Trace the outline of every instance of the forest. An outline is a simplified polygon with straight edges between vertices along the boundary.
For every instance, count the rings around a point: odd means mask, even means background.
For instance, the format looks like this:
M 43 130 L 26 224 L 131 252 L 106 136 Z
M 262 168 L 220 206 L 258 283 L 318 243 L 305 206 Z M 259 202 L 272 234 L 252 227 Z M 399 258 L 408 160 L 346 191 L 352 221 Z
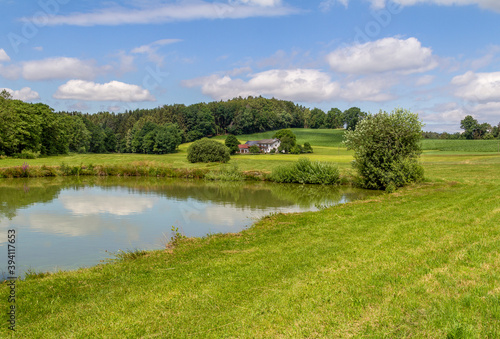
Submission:
M 1 92 L 0 100 L 0 156 L 16 156 L 22 158 L 32 158 L 41 155 L 53 155 L 71 152 L 86 153 L 131 153 L 162 154 L 174 152 L 181 143 L 194 141 L 206 137 L 224 134 L 247 134 L 287 128 L 353 128 L 366 114 L 355 106 L 343 112 L 337 108 L 333 108 L 327 113 L 318 108 L 310 109 L 288 101 L 258 97 L 237 98 L 226 101 L 193 104 L 188 106 L 181 104 L 166 105 L 151 109 L 139 109 L 122 113 L 99 112 L 94 114 L 75 112 L 56 112 L 50 107 L 41 103 L 32 104 L 12 99 L 7 92 Z
M 122 113 L 99 112 L 94 114 L 77 112 L 56 112 L 50 107 L 42 103 L 28 103 L 14 99 L 4 90 L 0 95 L 0 156 L 12 156 L 22 158 L 35 158 L 41 155 L 50 155 L 65 154 L 69 152 L 84 153 L 128 153 L 163 154 L 175 152 L 180 143 L 191 142 L 205 137 L 228 134 L 238 135 L 255 133 L 288 128 L 325 128 L 329 129 L 344 128 L 354 131 L 356 124 L 368 115 L 356 106 L 343 111 L 335 107 L 326 112 L 318 108 L 309 109 L 289 101 L 259 97 L 235 98 L 231 100 L 206 103 L 198 103 L 187 106 L 182 104 L 165 105 L 151 109 L 139 109 Z M 461 122 L 462 133 L 449 134 L 447 133 L 423 132 L 423 138 L 438 139 L 489 139 L 500 138 L 500 126 L 493 126 L 487 123 L 480 123 L 471 116 L 466 116 Z

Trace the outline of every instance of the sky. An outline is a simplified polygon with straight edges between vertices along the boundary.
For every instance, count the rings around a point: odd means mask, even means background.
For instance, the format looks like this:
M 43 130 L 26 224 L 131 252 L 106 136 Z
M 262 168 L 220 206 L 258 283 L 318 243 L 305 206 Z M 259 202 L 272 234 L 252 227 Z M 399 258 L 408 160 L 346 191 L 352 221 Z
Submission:
M 417 113 L 425 124 L 424 131 L 460 132 L 460 121 L 467 115 L 473 115 L 480 123 L 487 122 L 493 125 L 500 123 L 500 0 L 494 0 L 200 0 L 136 0 L 114 1 L 74 0 L 46 0 L 28 1 L 0 0 L 0 89 L 6 89 L 17 99 L 48 104 L 57 111 L 116 112 L 174 104 L 190 104 L 230 99 L 234 97 L 259 96 L 288 100 L 310 108 L 318 107 L 326 112 L 335 107 L 343 110 L 356 106 L 369 113 L 404 108 Z

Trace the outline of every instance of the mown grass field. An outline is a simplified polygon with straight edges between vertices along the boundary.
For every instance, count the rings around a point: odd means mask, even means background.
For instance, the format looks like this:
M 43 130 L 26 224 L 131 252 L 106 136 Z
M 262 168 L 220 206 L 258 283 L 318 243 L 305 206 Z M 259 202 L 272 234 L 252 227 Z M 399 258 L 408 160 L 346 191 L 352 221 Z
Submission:
M 341 169 L 349 170 L 352 159 L 352 152 L 346 150 L 342 143 L 344 130 L 312 129 L 292 129 L 297 136 L 297 143 L 311 142 L 314 150 L 314 154 L 300 155 L 267 154 L 263 155 L 236 155 L 232 157 L 231 162 L 236 162 L 242 171 L 256 171 L 269 172 L 275 167 L 281 164 L 295 161 L 300 157 L 306 156 L 312 160 L 336 162 Z M 126 163 L 156 165 L 182 169 L 189 168 L 216 168 L 220 164 L 191 164 L 186 160 L 188 144 L 182 144 L 177 153 L 165 155 L 123 154 L 73 154 L 25 160 L 10 158 L 0 160 L 0 168 L 16 166 L 22 166 L 25 162 L 32 166 L 59 166 L 63 163 L 69 165 L 118 165 Z M 433 155 L 446 155 L 453 156 L 459 154 L 466 157 L 474 153 L 478 156 L 500 154 L 496 150 L 499 146 L 500 140 L 483 141 L 479 140 L 422 140 L 423 156 L 423 161 L 433 161 Z M 239 141 L 255 140 L 271 138 L 274 132 L 269 132 L 238 136 Z M 214 137 L 221 142 L 225 141 L 225 136 Z
M 239 234 L 215 235 L 200 239 L 183 240 L 173 249 L 151 252 L 137 258 L 71 272 L 64 272 L 17 282 L 17 338 L 343 338 L 347 337 L 394 338 L 499 338 L 500 331 L 500 155 L 493 153 L 432 152 L 422 157 L 426 173 L 426 182 L 367 200 L 337 206 L 317 212 L 271 215 Z M 267 170 L 280 161 L 292 161 L 292 156 L 235 156 L 242 169 Z M 315 152 L 312 156 L 341 163 L 341 171 L 348 171 L 352 156 L 344 150 L 313 145 Z M 6 320 L 8 286 L 0 284 L 1 313 Z M 1 322 L 0 337 L 10 337 L 6 321 Z M 181 153 L 162 157 L 181 159 Z
M 456 152 L 489 152 L 500 153 L 500 140 L 445 140 L 427 139 L 423 139 L 422 142 L 422 150 L 433 151 Z

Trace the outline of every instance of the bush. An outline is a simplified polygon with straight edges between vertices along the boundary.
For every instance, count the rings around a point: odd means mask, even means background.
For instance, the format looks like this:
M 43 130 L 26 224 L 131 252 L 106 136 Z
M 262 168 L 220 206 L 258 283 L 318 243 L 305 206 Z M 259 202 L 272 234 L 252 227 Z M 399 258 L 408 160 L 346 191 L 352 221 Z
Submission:
M 211 162 L 220 162 L 227 163 L 230 159 L 230 153 L 229 148 L 219 142 L 206 138 L 204 138 L 195 142 L 189 146 L 187 158 L 191 163 L 202 162 L 206 163 Z
M 20 159 L 36 159 L 39 157 L 40 153 L 41 152 L 34 152 L 30 150 L 26 149 L 25 149 L 21 151 L 22 152 L 17 154 L 14 156 Z
M 361 186 L 370 189 L 384 189 L 391 191 L 410 183 L 419 181 L 423 179 L 423 167 L 417 162 L 421 153 L 420 140 L 422 133 L 422 125 L 417 115 L 406 110 L 398 109 L 390 113 L 382 112 L 364 119 L 357 125 L 356 130 L 345 132 L 345 143 L 347 148 L 355 151 L 353 165 L 358 173 Z
M 280 183 L 290 183 L 313 184 L 338 184 L 340 181 L 339 169 L 333 164 L 325 162 L 321 162 L 317 161 L 313 162 L 306 158 L 301 158 L 297 162 L 290 165 L 282 166 L 273 169 L 270 179 L 272 181 Z
M 302 147 L 298 144 L 294 146 L 293 146 L 290 151 L 291 154 L 298 154 L 302 153 Z
M 310 143 L 309 142 L 305 142 L 303 148 L 303 152 L 306 153 L 313 153 L 313 150 Z
M 252 154 L 256 154 L 260 153 L 260 148 L 258 146 L 254 145 L 249 147 L 249 152 Z

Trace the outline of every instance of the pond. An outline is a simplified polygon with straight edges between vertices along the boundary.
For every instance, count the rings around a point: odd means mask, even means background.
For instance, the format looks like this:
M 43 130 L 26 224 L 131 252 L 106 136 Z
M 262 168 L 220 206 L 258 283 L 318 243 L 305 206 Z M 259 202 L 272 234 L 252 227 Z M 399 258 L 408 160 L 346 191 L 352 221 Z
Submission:
M 73 269 L 95 265 L 102 261 L 114 257 L 109 253 L 139 249 L 163 249 L 172 236 L 172 227 L 178 228 L 179 232 L 189 237 L 200 237 L 213 233 L 239 232 L 269 213 L 313 211 L 324 206 L 330 206 L 368 197 L 379 193 L 351 188 L 311 185 L 279 184 L 264 182 L 209 182 L 201 180 L 185 180 L 157 178 L 76 177 L 70 178 L 14 179 L 0 179 L 0 250 L 4 255 L 4 261 L 0 266 L 3 279 L 7 275 L 7 230 L 16 229 L 16 267 L 18 277 L 27 271 L 41 272 Z

